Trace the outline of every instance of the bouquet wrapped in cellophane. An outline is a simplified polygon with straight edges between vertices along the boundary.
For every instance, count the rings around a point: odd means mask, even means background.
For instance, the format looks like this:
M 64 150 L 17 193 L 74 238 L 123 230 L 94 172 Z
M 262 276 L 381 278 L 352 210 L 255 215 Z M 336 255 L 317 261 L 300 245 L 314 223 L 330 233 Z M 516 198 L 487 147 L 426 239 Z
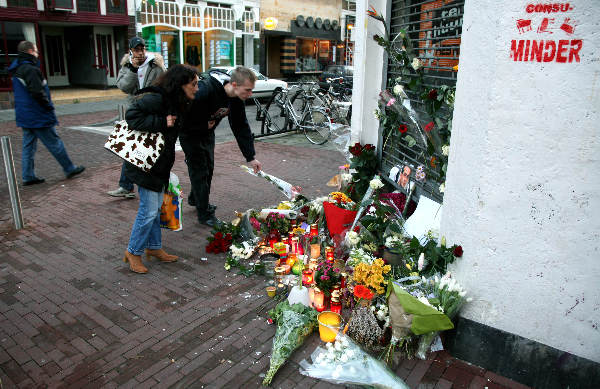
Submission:
M 277 322 L 277 327 L 275 335 L 273 339 L 273 348 L 270 362 L 270 366 L 263 381 L 263 385 L 269 385 L 278 370 L 290 356 L 297 347 L 301 346 L 307 336 L 310 335 L 317 326 L 317 312 L 313 309 L 298 303 L 291 305 L 285 299 L 274 308 L 269 314 Z
M 370 387 L 390 389 L 409 389 L 407 385 L 381 362 L 364 351 L 346 335 L 338 333 L 335 343 L 327 343 L 325 349 L 318 346 L 311 355 L 312 364 L 305 360 L 300 361 L 300 373 L 304 375 L 338 384 L 345 384 L 366 385 Z

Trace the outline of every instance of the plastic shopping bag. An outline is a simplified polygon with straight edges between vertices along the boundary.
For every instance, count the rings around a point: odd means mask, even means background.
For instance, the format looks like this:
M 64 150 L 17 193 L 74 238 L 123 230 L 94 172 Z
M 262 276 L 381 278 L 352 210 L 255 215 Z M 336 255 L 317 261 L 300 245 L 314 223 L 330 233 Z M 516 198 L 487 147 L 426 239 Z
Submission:
M 168 188 L 163 197 L 163 202 L 161 207 L 160 224 L 161 228 L 169 229 L 174 231 L 178 231 L 182 230 L 182 211 L 181 206 L 182 202 L 181 189 L 178 178 L 174 173 L 171 173 Z

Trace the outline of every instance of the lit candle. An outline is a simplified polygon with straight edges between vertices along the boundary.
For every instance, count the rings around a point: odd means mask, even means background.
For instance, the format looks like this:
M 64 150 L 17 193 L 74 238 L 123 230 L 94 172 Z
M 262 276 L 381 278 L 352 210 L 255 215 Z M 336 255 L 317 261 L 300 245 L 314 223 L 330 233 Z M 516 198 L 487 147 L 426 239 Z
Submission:
M 320 255 L 320 244 L 316 243 L 317 244 L 312 244 L 310 245 L 311 253 L 311 258 L 318 258 Z
M 322 291 L 318 288 L 314 288 L 314 295 L 313 304 L 315 308 L 318 312 L 322 312 L 325 308 L 325 296 L 323 291 Z
M 310 227 L 310 236 L 318 236 L 318 225 L 316 224 L 311 224 Z
M 325 251 L 326 253 L 326 261 L 329 262 L 333 262 L 334 260 L 334 256 L 333 247 L 327 247 Z
M 333 297 L 333 294 L 331 298 L 330 310 L 335 313 L 341 314 L 342 306 L 339 297 Z
M 313 282 L 313 271 L 309 269 L 305 269 L 302 273 L 302 281 L 304 286 L 310 286 Z

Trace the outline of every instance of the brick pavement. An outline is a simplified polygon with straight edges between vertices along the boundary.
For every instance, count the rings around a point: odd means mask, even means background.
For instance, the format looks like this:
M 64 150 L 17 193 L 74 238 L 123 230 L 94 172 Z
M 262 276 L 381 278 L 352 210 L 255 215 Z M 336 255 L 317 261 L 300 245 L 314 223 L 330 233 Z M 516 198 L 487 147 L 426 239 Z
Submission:
M 171 264 L 148 262 L 148 275 L 132 274 L 121 260 L 137 208 L 137 201 L 114 199 L 104 194 L 118 181 L 120 160 L 103 149 L 104 135 L 61 129 L 61 135 L 74 161 L 89 167 L 83 175 L 71 180 L 65 180 L 58 166 L 42 147 L 38 151 L 39 173 L 48 180 L 45 184 L 20 189 L 26 229 L 13 231 L 3 173 L 0 194 L 0 376 L 4 388 L 114 388 L 209 388 L 229 387 L 258 388 L 267 369 L 275 327 L 265 322 L 266 311 L 275 304 L 264 293 L 265 280 L 259 276 L 247 278 L 223 270 L 223 255 L 206 254 L 204 248 L 209 231 L 195 222 L 193 210 L 184 203 L 183 231 L 162 233 L 165 250 L 181 256 L 179 262 Z M 326 149 L 303 147 L 305 139 L 292 146 L 257 141 L 257 156 L 263 163 L 266 171 L 303 187 L 307 196 L 325 195 L 330 190 L 324 184 L 344 161 L 340 154 Z M 217 216 L 231 220 L 234 211 L 275 204 L 283 198 L 275 189 L 237 168 L 243 161 L 235 142 L 218 144 L 212 200 L 218 207 Z M 453 358 L 447 352 L 438 352 L 428 361 L 405 360 L 398 365 L 397 374 L 413 388 L 524 388 L 519 384 Z M 278 373 L 272 383 L 275 388 L 327 388 L 341 387 L 299 375 L 298 362 L 309 355 L 320 342 L 317 335 L 312 335 L 307 342 Z M 103 114 L 109 119 L 113 112 L 61 117 L 63 124 L 100 122 Z M 13 134 L 13 146 L 17 167 L 20 154 L 20 132 L 5 122 L 3 133 Z M 182 154 L 178 153 L 174 171 L 182 180 L 184 190 L 190 190 Z

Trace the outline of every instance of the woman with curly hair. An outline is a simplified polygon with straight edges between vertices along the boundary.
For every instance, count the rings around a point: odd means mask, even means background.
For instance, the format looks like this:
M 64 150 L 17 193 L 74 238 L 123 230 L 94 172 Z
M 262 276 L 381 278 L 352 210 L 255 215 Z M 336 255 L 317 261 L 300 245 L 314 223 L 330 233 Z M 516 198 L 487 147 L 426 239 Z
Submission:
M 125 175 L 138 186 L 140 202 L 137 215 L 133 225 L 127 250 L 124 255 L 124 262 L 129 262 L 130 270 L 136 273 L 147 273 L 148 269 L 143 265 L 141 256 L 145 251 L 148 261 L 152 256 L 163 262 L 175 262 L 178 256 L 168 254 L 162 249 L 160 221 L 160 210 L 163 199 L 163 193 L 168 185 L 171 169 L 175 160 L 175 145 L 181 125 L 181 120 L 188 111 L 198 88 L 198 78 L 196 69 L 187 65 L 174 65 L 153 82 L 152 86 L 143 89 L 138 92 L 126 113 L 126 120 L 130 128 L 140 131 L 162 133 L 165 140 L 164 148 L 150 171 L 146 172 L 129 163 L 125 167 Z

